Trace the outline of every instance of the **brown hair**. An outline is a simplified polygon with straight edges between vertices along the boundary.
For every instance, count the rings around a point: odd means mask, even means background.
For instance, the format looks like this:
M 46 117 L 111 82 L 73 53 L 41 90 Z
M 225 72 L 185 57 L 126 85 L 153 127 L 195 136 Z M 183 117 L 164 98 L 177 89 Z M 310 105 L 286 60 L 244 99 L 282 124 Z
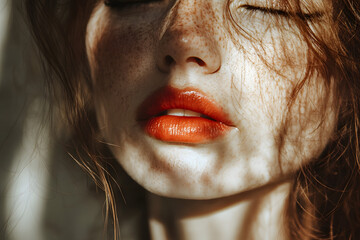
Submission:
M 340 104 L 337 127 L 332 138 L 319 158 L 300 169 L 297 173 L 290 196 L 287 214 L 289 218 L 289 233 L 292 239 L 360 239 L 360 186 L 359 135 L 360 73 L 360 5 L 359 0 L 333 0 L 332 27 L 334 35 L 330 46 L 325 39 L 318 37 L 300 15 L 293 15 L 294 19 L 310 49 L 312 58 L 309 70 L 316 68 L 328 82 L 334 78 Z M 91 176 L 98 185 L 104 190 L 106 198 L 106 210 L 111 212 L 115 227 L 114 234 L 116 238 L 117 214 L 113 187 L 116 183 L 110 160 L 104 155 L 105 147 L 101 143 L 94 117 L 91 101 L 91 88 L 89 72 L 85 49 L 85 31 L 87 22 L 96 1 L 82 0 L 64 0 L 60 1 L 50 0 L 25 0 L 26 9 L 35 40 L 45 60 L 45 69 L 48 74 L 47 83 L 52 96 L 65 113 L 71 130 L 78 155 L 73 157 Z M 296 13 L 300 6 L 300 0 L 285 1 Z M 306 79 L 294 89 L 294 98 Z

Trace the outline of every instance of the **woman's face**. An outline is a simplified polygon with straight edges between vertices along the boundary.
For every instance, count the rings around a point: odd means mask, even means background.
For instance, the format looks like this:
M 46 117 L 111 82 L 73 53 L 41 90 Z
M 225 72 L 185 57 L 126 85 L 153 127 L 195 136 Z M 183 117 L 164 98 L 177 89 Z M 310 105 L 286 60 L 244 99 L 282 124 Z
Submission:
M 227 0 L 114 0 L 106 2 L 99 1 L 92 14 L 87 26 L 86 45 L 93 83 L 93 98 L 99 126 L 102 135 L 115 157 L 133 179 L 150 191 L 163 196 L 196 199 L 206 199 L 226 196 L 246 191 L 288 178 L 303 165 L 321 153 L 329 139 L 336 123 L 336 106 L 331 83 L 326 85 L 324 80 L 316 71 L 309 76 L 294 99 L 295 88 L 303 80 L 310 55 L 306 44 L 286 8 L 279 1 L 259 0 L 231 0 L 227 8 Z M 301 5 L 305 13 L 303 19 L 320 35 L 327 35 L 329 7 L 324 1 L 304 0 Z

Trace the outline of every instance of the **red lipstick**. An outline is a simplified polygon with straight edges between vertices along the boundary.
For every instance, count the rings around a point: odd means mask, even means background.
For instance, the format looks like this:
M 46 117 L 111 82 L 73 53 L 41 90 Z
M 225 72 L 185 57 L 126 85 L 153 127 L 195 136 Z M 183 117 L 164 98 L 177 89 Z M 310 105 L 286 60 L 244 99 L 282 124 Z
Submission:
M 191 88 L 179 89 L 167 86 L 156 91 L 147 98 L 141 105 L 138 112 L 138 119 L 142 124 L 146 133 L 150 136 L 163 141 L 181 143 L 205 143 L 222 136 L 231 129 L 232 124 L 222 109 L 211 99 L 199 90 Z

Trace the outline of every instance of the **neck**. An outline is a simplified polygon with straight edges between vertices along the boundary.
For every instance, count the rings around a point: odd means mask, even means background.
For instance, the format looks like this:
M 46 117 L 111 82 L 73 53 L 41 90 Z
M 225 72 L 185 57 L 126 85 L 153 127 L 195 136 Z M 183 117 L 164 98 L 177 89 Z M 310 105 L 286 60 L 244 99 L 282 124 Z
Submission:
M 229 197 L 210 200 L 192 200 L 172 199 L 158 196 L 150 193 L 148 194 L 149 214 L 149 223 L 151 238 L 159 240 L 177 239 L 180 240 L 205 239 L 246 239 L 257 240 L 270 239 L 283 240 L 287 239 L 287 233 L 284 219 L 287 201 L 291 185 L 291 181 L 285 181 L 280 183 L 274 184 L 254 190 Z

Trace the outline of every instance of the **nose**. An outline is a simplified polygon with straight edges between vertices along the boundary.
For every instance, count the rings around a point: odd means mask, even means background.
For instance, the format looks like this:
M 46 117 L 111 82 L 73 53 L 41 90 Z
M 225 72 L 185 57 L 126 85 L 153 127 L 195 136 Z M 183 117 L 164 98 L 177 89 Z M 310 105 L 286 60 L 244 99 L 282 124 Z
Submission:
M 221 67 L 221 59 L 218 42 L 215 39 L 214 27 L 216 23 L 213 14 L 208 8 L 204 10 L 204 6 L 196 6 L 195 2 L 199 3 L 205 1 L 179 1 L 181 2 L 171 9 L 169 14 L 166 18 L 164 25 L 165 25 L 162 36 L 160 38 L 158 49 L 157 62 L 158 68 L 163 72 L 170 72 L 172 68 L 180 67 L 183 68 L 194 68 L 199 69 L 206 74 L 216 73 Z

